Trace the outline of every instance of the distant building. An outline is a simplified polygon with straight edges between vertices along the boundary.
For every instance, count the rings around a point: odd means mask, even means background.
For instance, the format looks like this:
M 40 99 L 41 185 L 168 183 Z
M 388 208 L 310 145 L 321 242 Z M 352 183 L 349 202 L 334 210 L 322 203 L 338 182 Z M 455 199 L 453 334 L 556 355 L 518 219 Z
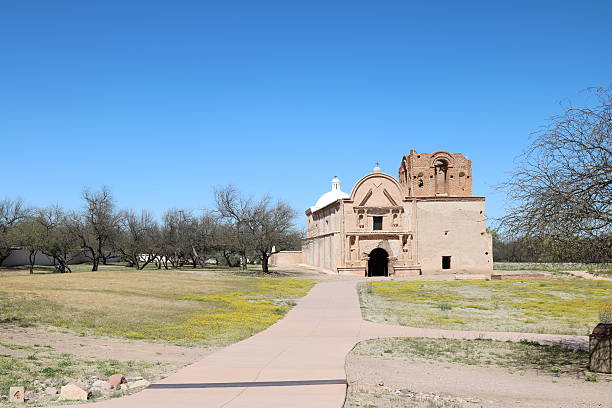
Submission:
M 272 259 L 273 264 L 301 263 L 337 273 L 365 276 L 408 276 L 421 274 L 487 272 L 492 270 L 492 251 L 491 236 L 486 232 L 485 198 L 472 196 L 472 178 L 471 161 L 461 154 L 442 151 L 431 153 L 418 153 L 414 150 L 403 157 L 399 168 L 398 179 L 383 173 L 378 167 L 355 184 L 350 195 L 340 190 L 340 180 L 334 176 L 331 190 L 321 196 L 314 206 L 306 209 L 307 235 L 301 252 L 297 251 L 276 254 Z

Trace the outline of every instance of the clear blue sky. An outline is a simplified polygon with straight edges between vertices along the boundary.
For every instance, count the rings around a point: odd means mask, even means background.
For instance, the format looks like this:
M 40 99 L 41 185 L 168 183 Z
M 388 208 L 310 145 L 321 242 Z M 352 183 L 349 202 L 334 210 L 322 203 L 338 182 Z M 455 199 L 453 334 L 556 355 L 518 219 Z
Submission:
M 151 210 L 159 216 L 166 208 L 179 207 L 196 210 L 212 205 L 212 186 L 232 183 L 252 194 L 270 193 L 302 211 L 329 189 L 332 176 L 340 176 L 345 192 L 379 160 L 383 171 L 395 176 L 402 156 L 412 148 L 422 152 L 441 150 L 464 153 L 473 160 L 475 194 L 488 196 L 489 216 L 500 216 L 505 202 L 491 190 L 512 167 L 513 159 L 528 144 L 529 134 L 559 110 L 559 101 L 581 102 L 583 88 L 612 81 L 612 1 L 448 1 L 300 1 L 11 1 L 0 4 L 0 196 L 21 197 L 32 205 L 60 204 L 78 209 L 82 187 L 110 186 L 120 207 Z

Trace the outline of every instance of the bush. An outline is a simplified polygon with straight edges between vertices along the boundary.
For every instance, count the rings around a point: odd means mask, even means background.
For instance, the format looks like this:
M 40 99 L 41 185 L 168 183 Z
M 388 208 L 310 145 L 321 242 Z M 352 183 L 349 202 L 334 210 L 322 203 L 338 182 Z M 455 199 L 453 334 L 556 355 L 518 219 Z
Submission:
M 612 304 L 609 304 L 601 309 L 599 313 L 599 318 L 601 323 L 612 324 Z

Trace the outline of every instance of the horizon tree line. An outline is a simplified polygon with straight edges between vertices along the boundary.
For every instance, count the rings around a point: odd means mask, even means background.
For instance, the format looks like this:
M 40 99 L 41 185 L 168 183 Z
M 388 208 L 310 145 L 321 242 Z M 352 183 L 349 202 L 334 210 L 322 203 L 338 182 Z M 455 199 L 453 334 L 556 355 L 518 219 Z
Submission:
M 37 255 L 43 254 L 51 259 L 56 271 L 62 273 L 71 272 L 70 264 L 79 257 L 84 257 L 92 266 L 92 271 L 97 271 L 100 264 L 107 264 L 110 259 L 120 258 L 131 267 L 141 270 L 151 264 L 160 269 L 171 269 L 189 266 L 195 268 L 204 266 L 211 258 L 224 265 L 246 269 L 248 263 L 260 262 L 263 272 L 269 272 L 269 256 L 282 250 L 298 249 L 301 244 L 302 234 L 294 225 L 296 211 L 283 201 L 274 201 L 267 194 L 259 199 L 245 196 L 232 185 L 214 189 L 215 207 L 198 214 L 186 209 L 170 209 L 165 211 L 159 222 L 149 211 L 118 210 L 110 189 L 104 185 L 98 192 L 85 188 L 82 193 L 83 207 L 77 211 L 69 211 L 57 205 L 41 208 L 32 208 L 25 205 L 22 199 L 0 199 L 0 266 L 16 248 L 27 251 L 30 274 L 34 271 Z

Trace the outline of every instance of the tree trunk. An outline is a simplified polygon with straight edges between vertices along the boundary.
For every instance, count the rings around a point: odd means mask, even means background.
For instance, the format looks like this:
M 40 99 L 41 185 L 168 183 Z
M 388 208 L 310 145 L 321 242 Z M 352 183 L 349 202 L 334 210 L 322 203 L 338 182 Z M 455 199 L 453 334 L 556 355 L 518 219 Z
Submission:
M 154 261 L 158 257 L 153 257 L 149 254 L 147 254 L 147 257 L 145 261 L 140 265 L 139 269 L 142 270 L 150 263 Z
M 244 271 L 248 270 L 247 269 L 247 259 L 246 255 L 242 254 L 241 255 L 241 269 Z
M 7 259 L 10 255 L 12 251 L 10 248 L 5 248 L 4 250 L 0 251 L 0 267 L 6 258 Z
M 262 264 L 262 270 L 264 273 L 268 273 L 269 271 L 268 263 L 269 259 L 269 254 L 268 256 L 267 252 L 262 252 L 261 258 Z
M 34 266 L 36 258 L 37 250 L 30 250 L 29 257 L 30 264 L 29 273 L 32 274 L 34 273 Z
M 233 267 L 231 260 L 227 252 L 225 251 L 223 251 L 223 256 L 227 263 L 228 267 Z

